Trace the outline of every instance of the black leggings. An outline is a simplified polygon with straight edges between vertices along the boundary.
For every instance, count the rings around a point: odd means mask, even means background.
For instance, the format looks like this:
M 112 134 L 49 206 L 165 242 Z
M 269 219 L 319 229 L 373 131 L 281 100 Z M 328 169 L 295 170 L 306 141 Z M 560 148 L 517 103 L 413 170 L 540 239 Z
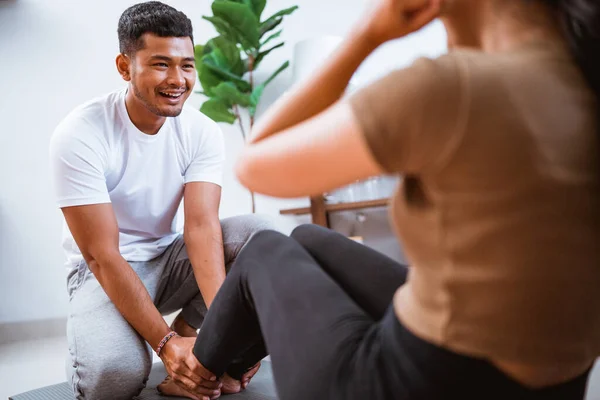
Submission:
M 381 400 L 385 399 L 428 400 L 445 399 L 455 395 L 462 399 L 508 399 L 583 400 L 589 372 L 567 383 L 537 391 L 529 390 L 506 376 L 486 361 L 456 354 L 419 339 L 402 326 L 395 316 L 391 304 L 394 293 L 406 280 L 407 268 L 385 256 L 332 231 L 311 224 L 296 228 L 290 237 L 271 231 L 261 232 L 254 236 L 241 252 L 207 314 L 194 349 L 194 354 L 204 366 L 218 376 L 226 372 L 237 379 L 250 367 L 270 353 L 277 391 L 281 400 L 308 399 Z

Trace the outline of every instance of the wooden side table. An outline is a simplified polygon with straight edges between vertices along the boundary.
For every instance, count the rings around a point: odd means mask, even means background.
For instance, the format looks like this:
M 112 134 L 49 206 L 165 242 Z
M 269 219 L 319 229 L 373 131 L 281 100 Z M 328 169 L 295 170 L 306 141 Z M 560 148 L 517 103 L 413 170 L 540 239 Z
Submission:
M 329 228 L 329 214 L 332 212 L 354 210 L 378 207 L 384 207 L 388 205 L 390 201 L 390 198 L 386 198 L 374 200 L 327 204 L 323 196 L 310 197 L 310 207 L 279 210 L 281 215 L 300 215 L 311 214 L 313 224 L 320 225 Z

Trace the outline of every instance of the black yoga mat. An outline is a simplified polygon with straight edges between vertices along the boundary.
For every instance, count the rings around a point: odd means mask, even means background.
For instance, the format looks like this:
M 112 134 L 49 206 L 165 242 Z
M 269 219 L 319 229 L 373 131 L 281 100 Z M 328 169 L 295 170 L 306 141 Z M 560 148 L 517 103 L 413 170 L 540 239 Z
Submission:
M 263 361 L 260 371 L 255 375 L 247 389 L 240 394 L 222 396 L 221 399 L 226 400 L 277 400 L 272 374 L 271 363 L 268 361 Z M 42 388 L 9 397 L 9 400 L 74 400 L 73 393 L 67 382 Z M 162 363 L 156 363 L 153 367 L 147 386 L 137 399 L 142 400 L 155 400 L 184 399 L 182 398 L 161 396 L 155 388 L 166 377 L 166 373 Z

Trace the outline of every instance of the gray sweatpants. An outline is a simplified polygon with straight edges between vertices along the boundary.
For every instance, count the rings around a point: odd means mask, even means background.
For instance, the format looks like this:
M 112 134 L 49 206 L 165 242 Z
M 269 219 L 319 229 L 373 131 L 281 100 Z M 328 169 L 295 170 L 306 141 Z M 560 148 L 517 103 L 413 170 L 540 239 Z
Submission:
M 122 316 L 108 297 L 83 260 L 68 276 L 68 291 L 70 299 L 67 333 L 69 348 L 67 363 L 67 376 L 77 399 L 94 400 L 129 400 L 138 394 L 144 387 L 149 375 L 152 363 L 152 349 Z M 207 309 L 198 288 L 182 237 L 179 237 L 162 255 L 148 262 L 130 262 L 131 266 L 141 279 L 162 316 L 181 310 L 186 322 L 197 328 L 201 326 Z M 227 271 L 246 242 L 258 231 L 274 228 L 267 220 L 251 215 L 226 219 L 221 221 L 223 236 L 225 262 Z

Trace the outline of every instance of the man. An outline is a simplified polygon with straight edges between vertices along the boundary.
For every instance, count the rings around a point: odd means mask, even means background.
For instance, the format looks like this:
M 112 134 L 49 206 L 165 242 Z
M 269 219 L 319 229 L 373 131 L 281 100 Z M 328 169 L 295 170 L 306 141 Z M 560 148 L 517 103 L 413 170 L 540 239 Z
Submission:
M 179 385 L 209 398 L 220 395 L 221 382 L 214 376 L 198 376 L 198 362 L 192 354 L 193 338 L 225 277 L 226 271 L 249 238 L 258 231 L 269 228 L 267 223 L 251 216 L 218 220 L 224 152 L 223 140 L 218 126 L 198 111 L 184 106 L 196 81 L 192 25 L 184 14 L 162 3 L 153 1 L 132 6 L 121 15 L 118 28 L 120 52 L 116 60 L 117 71 L 128 84 L 126 89 L 93 100 L 75 109 L 58 126 L 51 140 L 51 161 L 58 202 L 66 221 L 63 244 L 69 260 L 68 290 L 70 298 L 70 309 L 67 327 L 70 357 L 68 374 L 76 397 L 80 399 L 130 399 L 143 389 L 151 368 L 151 348 L 158 353 L 171 377 Z M 176 217 L 183 198 L 185 218 L 183 236 L 176 231 Z M 161 316 L 181 310 L 170 328 Z M 234 391 L 246 386 L 249 374 L 232 386 Z

